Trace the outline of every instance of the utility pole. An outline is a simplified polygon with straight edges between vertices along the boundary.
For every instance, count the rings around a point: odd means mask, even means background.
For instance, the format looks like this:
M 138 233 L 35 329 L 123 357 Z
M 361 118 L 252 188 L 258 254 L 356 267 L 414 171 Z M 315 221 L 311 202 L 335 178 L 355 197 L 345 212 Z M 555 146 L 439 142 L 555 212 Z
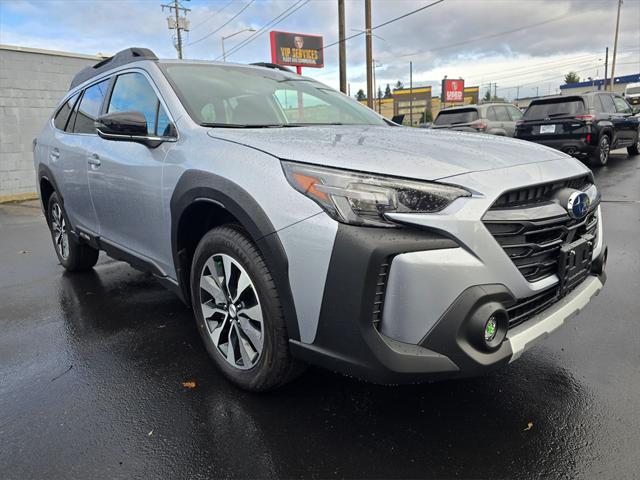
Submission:
M 519 92 L 520 86 L 517 86 L 516 89 L 516 100 L 520 99 L 519 98 Z
M 340 88 L 340 92 L 347 94 L 347 84 L 346 61 L 346 52 L 345 29 L 345 7 L 344 0 L 338 0 L 338 12 L 339 34 L 339 66 Z
M 372 26 L 371 13 L 371 0 L 365 0 L 365 19 L 366 41 L 367 84 L 367 103 L 368 107 L 373 109 L 373 69 L 372 46 L 372 39 L 371 30 Z
M 614 88 L 615 74 L 616 59 L 617 51 L 618 37 L 619 29 L 620 13 L 623 0 L 618 0 L 617 19 L 616 24 L 614 44 L 614 49 L 613 53 L 611 73 L 610 88 L 613 93 Z
M 173 4 L 161 4 L 162 10 L 163 12 L 166 7 L 170 13 L 174 13 L 174 17 L 169 16 L 167 19 L 168 23 L 168 28 L 171 30 L 176 30 L 176 34 L 175 47 L 178 53 L 178 58 L 182 60 L 183 56 L 182 31 L 189 32 L 189 23 L 186 17 L 187 13 L 191 11 L 190 9 L 182 7 L 178 0 L 173 0 Z M 180 16 L 180 11 L 184 11 L 184 16 Z
M 497 99 L 497 83 L 494 83 L 494 99 Z
M 536 86 L 536 97 L 539 97 L 539 86 Z
M 607 87 L 608 67 L 608 51 L 609 53 L 608 47 L 606 47 L 605 52 L 605 64 L 604 83 L 604 90 L 606 91 L 608 87 Z
M 410 126 L 413 126 L 413 92 L 412 71 L 412 61 L 410 61 L 410 96 L 409 100 L 410 104 L 409 109 L 410 107 Z

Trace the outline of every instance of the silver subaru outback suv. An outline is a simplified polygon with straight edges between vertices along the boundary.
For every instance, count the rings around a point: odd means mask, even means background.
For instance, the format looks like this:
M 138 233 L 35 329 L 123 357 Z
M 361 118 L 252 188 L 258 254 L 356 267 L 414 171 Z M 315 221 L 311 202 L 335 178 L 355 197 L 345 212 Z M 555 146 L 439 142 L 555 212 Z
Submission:
M 270 64 L 242 65 L 159 59 L 148 49 L 131 48 L 76 74 L 69 91 L 34 144 L 35 164 L 40 195 L 59 262 L 70 272 L 93 268 L 100 250 L 154 276 L 192 307 L 205 346 L 222 373 L 238 386 L 259 392 L 292 380 L 307 362 L 380 383 L 397 383 L 480 374 L 511 362 L 581 309 L 604 287 L 607 250 L 603 238 L 600 196 L 590 171 L 576 160 L 556 150 L 523 141 L 457 132 L 413 129 L 395 125 L 355 101 L 315 81 Z

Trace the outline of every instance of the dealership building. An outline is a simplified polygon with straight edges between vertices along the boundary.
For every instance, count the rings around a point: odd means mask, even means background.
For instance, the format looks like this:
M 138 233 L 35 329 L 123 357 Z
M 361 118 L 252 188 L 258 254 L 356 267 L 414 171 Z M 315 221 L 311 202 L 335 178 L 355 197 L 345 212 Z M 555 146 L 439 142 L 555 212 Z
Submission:
M 403 125 L 408 125 L 412 124 L 416 126 L 422 122 L 424 111 L 431 111 L 433 119 L 441 109 L 453 106 L 461 105 L 476 104 L 479 102 L 479 86 L 464 87 L 462 96 L 463 98 L 462 102 L 443 102 L 441 98 L 432 96 L 432 86 L 417 86 L 412 88 L 403 88 L 393 90 L 390 98 L 374 99 L 374 109 L 385 117 L 390 119 L 399 115 L 404 115 Z M 366 100 L 359 101 L 364 105 L 368 104 Z
M 574 95 L 584 93 L 589 91 L 604 90 L 605 80 L 603 79 L 593 79 L 582 82 L 566 84 L 560 86 L 561 95 Z M 640 82 L 640 73 L 616 77 L 614 78 L 613 91 L 620 94 L 624 93 L 626 85 Z M 611 79 L 607 79 L 607 85 L 610 84 Z

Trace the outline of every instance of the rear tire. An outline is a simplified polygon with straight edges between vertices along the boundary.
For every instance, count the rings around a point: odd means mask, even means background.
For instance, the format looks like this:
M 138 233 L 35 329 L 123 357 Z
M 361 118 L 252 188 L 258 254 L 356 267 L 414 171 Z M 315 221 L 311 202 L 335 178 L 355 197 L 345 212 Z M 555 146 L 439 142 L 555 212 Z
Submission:
M 635 144 L 627 148 L 628 153 L 631 157 L 632 156 L 640 155 L 640 133 L 639 131 Z
M 601 167 L 607 164 L 610 152 L 610 137 L 606 134 L 602 134 L 598 142 L 598 147 L 595 149 L 590 158 L 590 165 L 593 167 Z
M 200 240 L 193 257 L 191 272 L 191 299 L 198 329 L 209 354 L 221 372 L 234 384 L 249 391 L 263 391 L 275 388 L 292 380 L 303 371 L 303 367 L 290 355 L 289 340 L 279 296 L 271 274 L 260 252 L 245 232 L 238 226 L 228 225 L 212 229 Z
M 56 254 L 60 263 L 67 271 L 74 272 L 85 271 L 94 267 L 98 259 L 99 251 L 88 245 L 80 242 L 75 236 L 71 234 L 68 218 L 63 205 L 58 195 L 54 192 L 49 199 L 47 210 L 47 220 L 51 234 Z

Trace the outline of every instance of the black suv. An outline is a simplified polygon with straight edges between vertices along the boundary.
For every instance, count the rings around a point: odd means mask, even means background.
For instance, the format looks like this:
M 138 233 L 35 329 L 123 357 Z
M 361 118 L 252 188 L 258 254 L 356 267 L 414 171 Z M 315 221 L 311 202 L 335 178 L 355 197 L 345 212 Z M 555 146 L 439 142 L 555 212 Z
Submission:
M 640 120 L 637 115 L 637 111 L 632 108 L 623 97 L 607 92 L 591 92 L 580 95 L 551 97 L 532 101 L 525 113 L 522 121 L 517 123 L 515 137 L 555 148 L 578 158 L 588 159 L 591 166 L 602 166 L 607 164 L 610 149 L 626 147 L 630 155 L 638 155 L 640 147 Z

